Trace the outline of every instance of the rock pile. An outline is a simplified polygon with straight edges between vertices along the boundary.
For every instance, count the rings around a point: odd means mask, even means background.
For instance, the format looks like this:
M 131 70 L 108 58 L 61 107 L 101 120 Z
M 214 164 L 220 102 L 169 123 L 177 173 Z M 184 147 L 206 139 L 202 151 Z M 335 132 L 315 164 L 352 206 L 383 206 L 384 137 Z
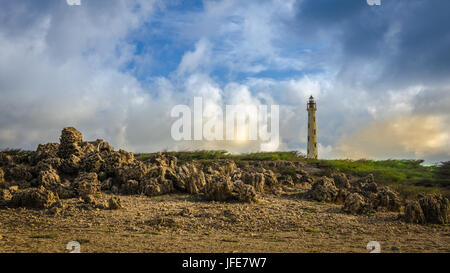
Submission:
M 388 187 L 380 187 L 375 183 L 373 175 L 367 175 L 369 176 L 357 180 L 351 183 L 344 173 L 337 173 L 330 176 L 321 178 L 313 184 L 311 190 L 306 193 L 306 197 L 317 201 L 343 203 L 343 211 L 352 214 L 360 214 L 380 210 L 395 211 L 399 211 L 401 205 L 401 201 L 398 195 Z
M 361 214 L 380 210 L 399 211 L 401 204 L 398 194 L 387 187 L 380 187 L 375 183 L 373 175 L 358 179 L 349 179 L 344 173 L 335 173 L 327 177 L 315 177 L 305 171 L 305 163 L 285 161 L 251 161 L 239 162 L 239 167 L 234 160 L 216 160 L 207 163 L 195 161 L 179 164 L 177 158 L 166 153 L 157 153 L 145 160 L 137 160 L 132 153 L 122 150 L 115 151 L 108 143 L 100 139 L 91 142 L 83 141 L 82 133 L 71 126 L 62 130 L 59 143 L 38 144 L 37 151 L 11 155 L 0 151 L 0 206 L 11 206 L 46 209 L 53 213 L 59 213 L 64 207 L 60 199 L 77 198 L 86 208 L 119 209 L 123 206 L 119 197 L 113 197 L 108 200 L 103 198 L 102 192 L 109 192 L 114 194 L 155 196 L 175 192 L 182 192 L 197 195 L 205 200 L 220 201 L 256 202 L 261 194 L 268 193 L 279 194 L 294 188 L 305 191 L 304 197 L 314 200 L 342 204 L 344 213 Z M 409 222 L 418 223 L 448 223 L 449 204 L 447 199 L 435 195 L 422 197 L 406 205 L 404 218 Z
M 244 202 L 253 202 L 257 200 L 257 194 L 278 185 L 277 177 L 274 172 L 261 166 L 254 166 L 248 169 L 239 169 L 233 160 L 217 160 L 206 166 L 195 162 L 182 164 L 178 164 L 177 158 L 163 153 L 154 154 L 150 159 L 143 161 L 137 160 L 132 153 L 122 150 L 116 151 L 106 142 L 100 139 L 91 142 L 83 141 L 82 133 L 72 127 L 63 128 L 60 138 L 60 143 L 51 143 L 38 145 L 37 150 L 31 153 L 12 155 L 0 152 L 0 205 L 7 206 L 17 206 L 49 209 L 61 199 L 78 198 L 87 204 L 94 204 L 98 207 L 111 208 L 121 208 L 120 200 L 111 200 L 99 206 L 102 192 L 110 192 L 116 194 L 140 194 L 152 196 L 175 192 L 184 192 L 201 196 L 205 199 L 220 201 L 234 200 Z
M 408 202 L 405 206 L 405 212 L 403 216 L 406 222 L 422 224 L 428 223 L 441 224 L 448 224 L 450 219 L 450 211 L 449 200 L 446 198 L 436 194 L 429 194 L 431 195 L 421 196 L 416 200 Z

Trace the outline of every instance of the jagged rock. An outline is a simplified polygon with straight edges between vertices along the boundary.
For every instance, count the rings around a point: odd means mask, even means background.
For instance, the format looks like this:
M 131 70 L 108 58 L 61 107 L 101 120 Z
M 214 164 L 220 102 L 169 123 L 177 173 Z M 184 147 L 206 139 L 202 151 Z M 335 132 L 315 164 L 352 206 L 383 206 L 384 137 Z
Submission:
M 50 169 L 46 171 L 41 171 L 38 178 L 38 185 L 41 186 L 45 187 L 45 188 L 58 194 L 59 197 L 64 199 L 73 197 L 76 195 L 72 188 L 70 184 L 70 182 L 66 181 L 65 183 L 61 183 L 61 179 L 56 170 L 52 169 Z
M 0 189 L 5 182 L 4 176 L 4 172 L 2 168 L 0 168 Z
M 377 192 L 373 188 L 375 182 L 373 174 L 370 174 L 365 177 L 359 179 L 351 183 L 352 188 L 356 191 L 371 192 Z M 363 190 L 364 186 L 366 188 Z
M 139 182 L 135 180 L 128 180 L 127 182 L 122 184 L 120 190 L 121 193 L 124 194 L 138 194 L 139 192 Z
M 306 174 L 304 175 L 302 175 L 299 182 L 302 183 L 307 183 L 312 184 L 314 183 L 314 179 L 308 175 Z
M 344 203 L 346 199 L 349 194 L 349 193 L 348 189 L 342 188 L 338 189 L 338 193 L 335 199 L 335 203 L 339 204 L 343 204 Z
M 101 182 L 101 190 L 111 190 L 113 186 L 113 180 L 111 177 L 106 179 Z
M 397 193 L 396 193 L 389 188 L 387 187 L 382 187 L 378 192 L 375 199 L 373 200 L 372 201 L 372 206 L 374 209 L 381 208 L 379 207 L 384 208 L 389 211 L 399 211 L 401 206 L 401 201 Z
M 321 177 L 317 182 L 312 185 L 312 189 L 307 193 L 307 196 L 315 200 L 320 201 L 330 202 L 334 202 L 338 194 L 338 189 L 335 187 L 334 182 L 332 179 L 325 177 Z
M 448 224 L 450 217 L 450 211 L 449 200 L 441 195 L 435 194 L 430 194 L 425 196 L 421 196 L 416 200 L 408 202 L 405 207 L 404 219 L 408 222 L 413 223 L 426 224 L 424 223 L 444 224 Z
M 357 193 L 351 193 L 346 197 L 343 208 L 342 209 L 343 211 L 352 214 L 359 214 L 363 213 L 367 211 L 367 207 L 363 196 Z
M 47 211 L 48 214 L 53 215 L 58 215 L 62 213 L 66 208 L 68 206 L 64 205 L 61 201 L 57 201 L 59 202 L 54 203 Z
M 188 163 L 180 167 L 179 166 L 177 173 L 179 177 L 175 181 L 175 185 L 178 190 L 192 194 L 197 194 L 202 191 L 206 184 L 206 179 L 204 174 L 202 170 L 198 168 L 192 163 Z
M 72 155 L 68 155 L 67 158 L 62 159 L 61 162 L 60 168 L 58 169 L 62 170 L 60 171 L 66 174 L 76 174 L 78 173 L 80 169 L 81 159 L 77 156 L 74 154 L 70 154 Z
M 79 131 L 72 127 L 67 127 L 62 130 L 62 132 L 60 138 L 60 144 L 58 150 L 58 156 L 61 158 L 67 158 L 71 156 L 72 155 L 80 156 L 81 154 L 81 150 L 78 143 L 82 142 L 82 135 Z
M 11 165 L 15 164 L 12 156 L 7 154 L 3 152 L 0 152 L 0 166 L 3 167 Z
M 335 173 L 337 174 L 333 174 L 332 177 L 334 181 L 336 187 L 340 189 L 349 189 L 351 186 L 347 177 L 344 173 Z
M 37 162 L 37 163 L 34 167 L 34 171 L 38 174 L 42 171 L 47 171 L 53 169 L 57 170 L 60 169 L 61 169 L 62 160 L 60 158 L 54 157 L 50 157 L 52 158 L 47 158 L 41 161 Z
M 33 178 L 31 167 L 23 165 L 15 165 L 7 170 L 7 176 L 9 180 L 20 181 L 22 180 L 29 181 Z
M 76 143 L 82 142 L 82 133 L 76 129 L 72 127 L 67 127 L 63 128 L 60 138 L 60 144 L 62 145 Z
M 116 197 L 111 197 L 108 201 L 108 208 L 112 210 L 114 210 L 121 209 L 122 207 L 120 198 Z
M 116 178 L 119 182 L 120 183 L 125 183 L 129 180 L 131 180 L 142 181 L 147 173 L 148 173 L 148 170 L 146 166 L 142 162 L 136 161 L 131 162 L 133 163 L 126 163 L 116 169 Z M 173 180 L 171 176 L 170 179 L 168 174 L 169 170 L 165 167 L 160 167 L 165 169 L 160 171 L 160 176 L 166 178 L 164 179 L 169 179 Z M 176 177 L 176 173 L 171 169 L 170 170 L 174 177 Z
M 237 166 L 234 161 L 230 160 L 218 160 L 209 164 L 206 171 L 205 172 L 209 174 L 218 174 L 229 177 L 238 169 Z
M 78 195 L 82 197 L 88 195 L 95 194 L 93 195 L 100 193 L 101 189 L 100 182 L 98 181 L 98 177 L 96 173 L 80 173 L 76 179 L 74 181 L 73 186 L 75 191 Z
M 416 200 L 408 202 L 405 206 L 404 219 L 405 221 L 410 223 L 425 224 L 426 222 L 425 216 L 421 207 L 419 201 Z
M 158 178 L 149 178 L 141 182 L 140 187 L 140 191 L 144 194 L 148 196 L 156 196 L 168 193 L 173 192 L 174 188 L 173 183 L 172 181 Z
M 0 203 L 4 202 L 5 201 L 10 201 L 12 197 L 12 196 L 11 192 L 7 189 L 0 189 Z
M 41 209 L 46 208 L 50 208 L 54 204 L 59 201 L 59 196 L 48 190 L 41 186 L 42 187 L 36 188 L 32 188 L 21 191 L 14 194 L 12 198 L 10 203 L 14 206 L 21 207 L 34 208 Z
M 235 197 L 238 201 L 247 202 L 256 202 L 257 200 L 257 195 L 253 186 L 246 184 L 239 180 L 233 183 L 233 192 L 236 193 Z
M 103 154 L 102 158 L 104 161 L 104 165 L 103 163 L 102 169 L 106 174 L 111 176 L 115 176 L 119 168 L 126 164 L 132 164 L 136 162 L 133 153 L 130 153 L 123 150 L 119 150 L 118 152 L 112 152 Z
M 177 164 L 177 158 L 173 156 L 168 155 L 164 153 L 156 153 L 148 160 L 151 164 L 157 166 L 168 167 L 174 169 L 176 168 Z
M 288 175 L 283 175 L 277 178 L 278 182 L 282 183 L 280 184 L 291 186 L 291 187 L 294 186 L 294 182 L 292 178 L 292 176 Z
M 57 156 L 59 148 L 59 143 L 48 143 L 46 144 L 39 144 L 35 153 L 34 152 L 33 161 L 36 165 L 37 163 L 49 158 L 57 158 Z
M 11 186 L 8 188 L 11 193 L 13 194 L 19 192 L 19 187 L 16 185 L 12 186 Z
M 265 178 L 264 174 L 263 173 L 253 172 L 243 172 L 241 176 L 241 180 L 246 184 L 253 186 L 256 191 L 261 193 L 264 192 Z
M 377 184 L 373 181 L 371 181 L 371 182 L 363 184 L 361 187 L 361 191 L 364 192 L 366 192 L 368 194 L 372 193 L 376 193 L 378 192 L 378 188 Z
M 229 200 L 233 198 L 233 185 L 229 179 L 228 179 L 224 176 L 215 176 L 212 181 L 208 181 L 208 182 L 205 187 L 204 191 L 204 195 L 206 200 L 219 201 L 225 201 Z
M 81 163 L 80 167 L 83 171 L 88 172 L 94 172 L 99 173 L 103 164 L 104 164 L 104 161 L 101 156 L 98 152 L 91 152 L 84 157 Z
M 234 170 L 231 174 L 230 177 L 232 181 L 241 180 L 242 174 L 242 173 L 240 169 L 238 169 Z
M 276 176 L 274 172 L 272 170 L 268 170 L 262 169 L 262 173 L 264 174 L 264 179 L 265 185 L 269 186 L 270 187 L 278 185 L 278 181 Z
M 110 153 L 114 151 L 114 148 L 107 142 L 101 139 L 98 139 L 92 142 L 88 142 L 94 147 L 95 151 L 96 151 L 102 154 L 106 154 Z

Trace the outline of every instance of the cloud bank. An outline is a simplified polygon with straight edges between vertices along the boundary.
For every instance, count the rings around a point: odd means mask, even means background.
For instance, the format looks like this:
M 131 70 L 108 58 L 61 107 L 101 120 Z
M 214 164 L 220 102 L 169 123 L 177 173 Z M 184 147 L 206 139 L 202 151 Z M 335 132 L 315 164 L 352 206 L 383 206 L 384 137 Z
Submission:
M 4 1 L 0 15 L 0 147 L 35 149 L 38 143 L 56 141 L 62 127 L 74 126 L 81 130 L 87 139 L 104 138 L 116 147 L 138 152 L 148 152 L 164 150 L 225 149 L 235 152 L 257 151 L 260 143 L 251 141 L 238 143 L 198 141 L 176 142 L 170 138 L 170 127 L 174 120 L 170 115 L 171 108 L 178 104 L 192 105 L 194 96 L 202 96 L 206 107 L 223 107 L 228 104 L 280 105 L 280 150 L 306 151 L 306 99 L 312 94 L 317 100 L 319 156 L 327 158 L 423 158 L 431 162 L 448 159 L 450 155 L 449 139 L 450 131 L 450 37 L 448 29 L 450 2 L 437 0 L 383 0 L 381 6 L 368 6 L 365 1 L 300 0 L 284 1 L 202 1 L 86 0 L 79 6 L 68 6 L 65 0 L 17 1 Z

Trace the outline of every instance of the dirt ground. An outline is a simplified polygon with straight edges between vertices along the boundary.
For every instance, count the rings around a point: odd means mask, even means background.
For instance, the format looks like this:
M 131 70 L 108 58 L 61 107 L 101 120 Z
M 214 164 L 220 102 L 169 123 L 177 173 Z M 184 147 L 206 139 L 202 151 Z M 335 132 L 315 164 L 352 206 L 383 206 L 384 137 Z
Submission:
M 381 213 L 354 216 L 340 212 L 340 205 L 307 201 L 297 198 L 295 194 L 278 196 L 272 195 L 263 195 L 258 203 L 206 202 L 186 194 L 170 194 L 151 198 L 143 196 L 120 196 L 124 208 L 116 210 L 82 209 L 83 203 L 77 199 L 64 200 L 68 208 L 59 215 L 50 215 L 43 210 L 33 210 L 21 208 L 0 209 L 0 252 L 69 252 L 66 248 L 67 242 L 76 240 L 81 243 L 81 252 L 278 252 L 370 252 L 365 247 L 370 240 L 380 242 L 382 252 L 450 252 L 450 226 L 426 226 L 405 223 L 397 219 L 398 213 Z M 103 194 L 103 198 L 109 198 L 109 194 Z

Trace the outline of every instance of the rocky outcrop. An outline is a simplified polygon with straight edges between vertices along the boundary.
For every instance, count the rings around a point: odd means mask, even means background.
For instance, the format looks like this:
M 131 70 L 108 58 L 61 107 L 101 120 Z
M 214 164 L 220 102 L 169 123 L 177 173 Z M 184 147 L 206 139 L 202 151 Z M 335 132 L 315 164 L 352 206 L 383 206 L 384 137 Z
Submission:
M 192 194 L 197 194 L 203 191 L 206 184 L 206 179 L 204 174 L 202 170 L 193 164 L 191 163 L 187 163 L 177 168 L 177 172 L 176 172 L 178 176 L 175 180 L 175 186 L 178 190 Z M 174 173 L 173 176 L 177 176 Z
M 121 209 L 122 207 L 121 200 L 117 197 L 111 197 L 108 201 L 108 208 L 112 210 L 114 210 Z
M 10 204 L 14 206 L 21 207 L 33 208 L 38 209 L 45 209 L 49 208 L 56 203 L 59 202 L 59 197 L 51 191 L 46 189 L 42 186 L 36 188 L 25 189 L 25 190 L 15 193 L 12 197 Z
M 217 201 L 224 201 L 231 200 L 233 197 L 233 183 L 228 179 L 224 176 L 214 176 L 209 179 L 208 178 L 208 182 L 205 187 L 204 191 L 204 195 L 206 200 Z
M 313 184 L 311 189 L 306 195 L 310 198 L 317 201 L 332 202 L 334 202 L 339 192 L 335 185 L 333 180 L 327 177 L 323 177 Z
M 441 224 L 448 224 L 450 217 L 450 211 L 449 200 L 446 198 L 436 194 L 429 194 L 431 195 L 421 196 L 416 200 L 408 202 L 405 207 L 405 212 L 403 216 L 406 222 L 424 224 L 428 223 Z
M 360 214 L 368 212 L 368 208 L 365 201 L 363 196 L 358 193 L 351 193 L 346 197 L 342 210 L 345 212 L 352 214 Z
M 80 173 L 73 183 L 73 187 L 76 194 L 81 197 L 86 197 L 84 196 L 99 194 L 101 191 L 101 186 L 96 173 Z

